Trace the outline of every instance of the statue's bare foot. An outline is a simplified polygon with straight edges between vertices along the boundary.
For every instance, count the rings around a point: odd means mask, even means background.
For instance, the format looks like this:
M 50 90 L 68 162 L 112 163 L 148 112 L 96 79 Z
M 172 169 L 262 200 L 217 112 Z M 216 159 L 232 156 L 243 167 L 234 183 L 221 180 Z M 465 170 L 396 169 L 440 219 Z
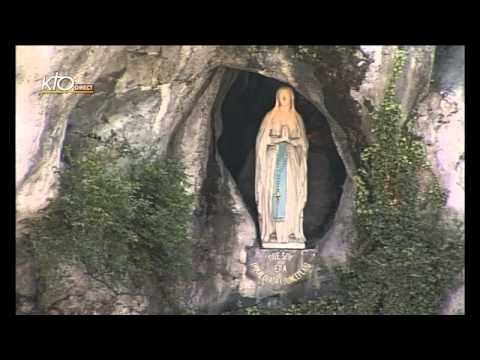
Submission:
M 295 240 L 296 238 L 295 234 L 291 233 L 289 236 L 290 239 Z
M 277 239 L 276 232 L 274 232 L 270 234 L 270 240 L 276 240 Z

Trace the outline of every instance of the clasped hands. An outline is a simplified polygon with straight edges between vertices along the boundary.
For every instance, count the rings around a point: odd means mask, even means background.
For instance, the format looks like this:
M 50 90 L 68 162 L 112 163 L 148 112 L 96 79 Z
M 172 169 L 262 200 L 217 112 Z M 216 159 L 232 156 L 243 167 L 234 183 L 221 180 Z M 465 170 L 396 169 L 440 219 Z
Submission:
M 269 145 L 273 145 L 277 144 L 281 142 L 285 142 L 290 143 L 290 144 L 296 146 L 297 144 L 292 140 L 299 139 L 297 138 L 290 138 L 288 132 L 288 127 L 286 126 L 282 126 L 281 135 L 282 136 L 271 136 L 271 141 Z

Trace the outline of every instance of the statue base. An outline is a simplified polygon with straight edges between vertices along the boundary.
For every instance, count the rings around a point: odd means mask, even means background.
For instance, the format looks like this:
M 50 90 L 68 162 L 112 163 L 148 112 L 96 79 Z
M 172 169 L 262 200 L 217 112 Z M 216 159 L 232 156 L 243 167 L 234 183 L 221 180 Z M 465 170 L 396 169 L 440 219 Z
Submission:
M 295 245 L 301 245 L 302 249 L 291 249 L 275 248 L 267 249 L 254 246 L 247 249 L 247 277 L 254 281 L 256 285 L 256 296 L 260 298 L 271 295 L 284 293 L 293 287 L 302 286 L 311 276 L 317 262 L 317 249 L 304 249 L 302 243 L 292 243 Z M 284 243 L 277 245 L 286 245 Z
M 262 248 L 269 249 L 305 249 L 305 243 L 296 242 L 288 243 L 281 243 L 265 242 L 267 243 L 262 243 Z

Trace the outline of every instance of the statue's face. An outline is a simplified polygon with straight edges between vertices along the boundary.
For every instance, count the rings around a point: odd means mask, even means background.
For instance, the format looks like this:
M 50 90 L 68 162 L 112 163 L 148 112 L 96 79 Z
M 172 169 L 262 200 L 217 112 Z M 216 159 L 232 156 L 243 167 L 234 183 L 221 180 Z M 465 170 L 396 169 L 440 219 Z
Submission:
M 291 98 L 290 94 L 288 90 L 281 90 L 279 94 L 279 102 L 280 106 L 284 107 L 289 107 L 291 102 Z

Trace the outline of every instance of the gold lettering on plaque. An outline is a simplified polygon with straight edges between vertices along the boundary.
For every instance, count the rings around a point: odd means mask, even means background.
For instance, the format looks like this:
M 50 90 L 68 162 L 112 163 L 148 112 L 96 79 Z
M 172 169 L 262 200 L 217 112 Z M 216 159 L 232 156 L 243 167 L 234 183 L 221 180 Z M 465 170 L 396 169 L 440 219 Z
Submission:
M 301 268 L 291 275 L 285 278 L 278 274 L 286 273 L 286 264 L 282 262 L 280 265 L 278 264 L 275 265 L 274 270 L 277 274 L 268 274 L 263 271 L 260 267 L 258 263 L 254 263 L 250 264 L 251 271 L 256 275 L 260 282 L 273 285 L 290 285 L 299 281 L 309 274 L 313 267 L 313 265 L 308 263 L 304 263 Z M 279 265 L 279 267 L 276 266 Z

